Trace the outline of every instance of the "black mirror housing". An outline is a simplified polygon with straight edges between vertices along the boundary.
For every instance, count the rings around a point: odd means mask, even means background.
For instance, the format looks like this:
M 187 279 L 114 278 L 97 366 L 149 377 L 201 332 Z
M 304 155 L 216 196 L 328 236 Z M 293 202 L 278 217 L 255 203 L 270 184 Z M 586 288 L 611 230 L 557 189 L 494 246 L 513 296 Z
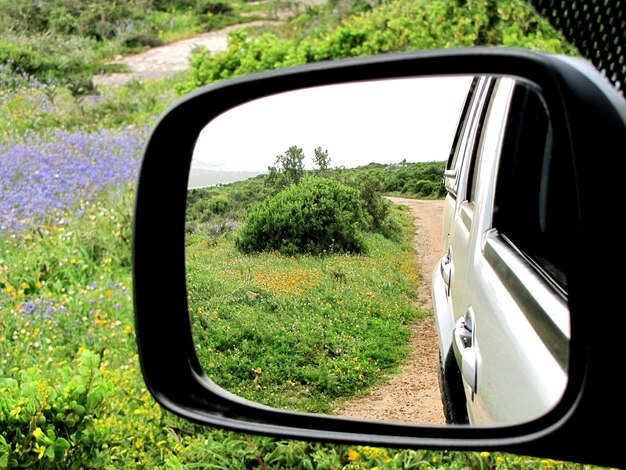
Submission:
M 613 261 L 600 250 L 607 245 L 609 231 L 600 205 L 614 206 L 617 184 L 607 177 L 606 167 L 616 149 L 622 149 L 626 143 L 626 101 L 592 66 L 577 59 L 553 56 L 523 50 L 475 48 L 395 54 L 314 64 L 236 78 L 202 88 L 184 97 L 158 120 L 146 145 L 138 183 L 133 237 L 133 273 L 136 328 L 141 367 L 149 391 L 164 408 L 194 422 L 236 431 L 298 439 L 381 446 L 459 450 L 495 450 L 610 466 L 624 465 L 620 439 L 607 423 L 621 421 L 623 391 L 619 388 L 616 361 L 621 357 L 615 313 L 617 303 L 610 285 L 620 279 Z M 277 93 L 321 85 L 406 77 L 485 74 L 514 76 L 531 81 L 541 88 L 552 117 L 555 130 L 569 150 L 576 177 L 580 227 L 572 235 L 581 251 L 572 254 L 573 264 L 569 302 L 571 317 L 569 380 L 563 398 L 553 410 L 535 421 L 507 427 L 425 426 L 360 420 L 282 411 L 253 403 L 224 391 L 205 376 L 195 355 L 187 302 L 184 241 L 185 207 L 190 164 L 196 138 L 207 123 L 224 111 L 251 100 Z

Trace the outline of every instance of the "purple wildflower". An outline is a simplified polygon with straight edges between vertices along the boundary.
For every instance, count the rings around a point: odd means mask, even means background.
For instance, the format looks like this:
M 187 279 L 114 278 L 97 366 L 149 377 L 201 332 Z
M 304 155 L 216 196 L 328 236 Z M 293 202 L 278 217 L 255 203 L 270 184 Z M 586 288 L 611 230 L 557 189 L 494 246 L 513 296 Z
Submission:
M 43 224 L 62 225 L 67 214 L 80 213 L 79 203 L 91 199 L 102 192 L 120 188 L 135 180 L 138 170 L 140 153 L 146 134 L 144 129 L 130 128 L 118 131 L 103 130 L 90 133 L 57 130 L 42 135 L 36 134 L 27 135 L 23 141 L 0 143 L 0 160 L 2 167 L 0 174 L 0 234 L 18 232 L 26 227 Z

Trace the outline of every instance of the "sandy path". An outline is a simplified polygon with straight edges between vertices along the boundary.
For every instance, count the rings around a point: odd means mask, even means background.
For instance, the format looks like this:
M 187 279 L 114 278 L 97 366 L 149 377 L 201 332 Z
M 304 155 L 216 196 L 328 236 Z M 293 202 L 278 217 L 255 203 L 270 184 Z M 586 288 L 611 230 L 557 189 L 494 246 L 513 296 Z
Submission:
M 307 6 L 323 4 L 326 0 L 300 0 L 290 8 L 273 12 L 271 17 L 266 20 L 249 22 L 231 26 L 220 30 L 201 34 L 192 38 L 150 49 L 142 53 L 119 58 L 110 63 L 125 65 L 130 71 L 126 73 L 115 73 L 107 75 L 97 75 L 92 78 L 94 85 L 114 86 L 123 84 L 131 80 L 147 80 L 160 78 L 187 70 L 192 52 L 196 47 L 205 47 L 213 54 L 227 49 L 227 35 L 233 30 L 280 22 L 294 15 Z
M 336 408 L 335 413 L 339 415 L 379 420 L 432 424 L 445 424 L 440 395 L 437 374 L 438 348 L 433 317 L 429 316 L 413 325 L 410 344 L 411 353 L 398 374 L 391 376 L 388 383 L 374 388 L 369 395 L 349 401 Z M 420 200 L 397 198 L 389 198 L 395 203 L 407 205 L 411 210 L 416 228 L 414 242 L 421 270 L 418 288 L 419 295 L 418 308 L 432 312 L 432 303 L 430 287 L 432 270 L 440 257 L 439 250 L 441 246 L 443 200 Z

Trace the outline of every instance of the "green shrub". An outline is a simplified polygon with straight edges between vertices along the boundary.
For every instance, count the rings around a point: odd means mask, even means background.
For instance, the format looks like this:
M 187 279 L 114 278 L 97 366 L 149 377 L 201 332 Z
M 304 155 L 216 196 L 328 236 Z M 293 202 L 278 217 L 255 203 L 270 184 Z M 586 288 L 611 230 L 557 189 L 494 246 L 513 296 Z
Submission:
M 285 254 L 305 253 L 320 254 L 330 251 L 347 252 L 364 252 L 362 231 L 365 221 L 360 199 L 357 191 L 334 181 L 322 178 L 305 179 L 298 185 L 294 185 L 263 202 L 251 211 L 244 226 L 237 235 L 236 244 L 240 250 L 247 253 L 263 251 L 278 251 Z
M 225 15 L 232 14 L 234 10 L 232 6 L 229 2 L 220 0 L 199 0 L 195 7 L 195 10 L 198 14 L 203 15 L 221 15 L 221 14 Z
M 224 196 L 220 195 L 212 198 L 207 202 L 206 212 L 212 215 L 220 215 L 225 213 L 230 210 L 231 206 L 230 201 Z
M 153 6 L 156 10 L 161 11 L 165 11 L 178 9 L 182 10 L 189 9 L 193 8 L 196 3 L 196 0 L 153 0 Z
M 366 172 L 360 178 L 359 191 L 364 211 L 366 216 L 368 227 L 371 231 L 380 232 L 384 222 L 389 215 L 389 202 L 382 198 L 381 194 L 384 189 L 380 180 L 370 173 Z
M 0 441 L 0 467 L 75 468 L 104 463 L 97 460 L 102 446 L 108 443 L 107 429 L 98 427 L 93 424 L 101 411 L 103 402 L 113 395 L 113 384 L 101 378 L 99 369 L 102 359 L 102 355 L 83 349 L 72 365 L 57 369 L 54 383 L 41 377 L 41 371 L 35 368 L 20 371 L 18 379 L 4 375 L 0 370 L 0 389 L 3 399 L 0 405 L 0 427 L 3 431 Z
M 142 17 L 150 6 L 151 0 L 66 0 L 30 1 L 16 2 L 8 0 L 0 0 L 0 8 L 4 14 L 0 18 L 0 26 L 4 26 L 8 30 L 29 34 L 38 33 L 54 35 L 74 35 L 80 37 L 87 37 L 99 40 L 110 39 L 116 36 L 134 20 Z
M 0 64 L 11 69 L 15 72 L 23 71 L 29 74 L 35 73 L 43 68 L 46 61 L 44 56 L 31 44 L 18 44 L 4 41 L 0 43 Z
M 70 38 L 48 37 L 42 35 L 5 35 L 0 42 L 0 65 L 16 74 L 26 74 L 43 83 L 55 83 L 63 85 L 70 85 L 82 81 L 90 81 L 93 74 L 100 70 L 99 61 L 92 49 L 93 45 L 89 39 L 75 37 Z
M 413 191 L 419 196 L 438 196 L 438 183 L 432 181 L 424 180 L 419 180 L 414 184 Z
M 243 30 L 232 32 L 229 37 L 228 50 L 212 54 L 205 49 L 197 50 L 190 63 L 191 69 L 186 81 L 176 87 L 179 95 L 215 81 L 254 72 L 319 61 L 399 51 L 457 47 L 469 47 L 479 45 L 521 47 L 555 53 L 577 54 L 575 50 L 565 42 L 560 35 L 527 4 L 519 0 L 479 0 L 472 2 L 458 2 L 454 0 L 434 0 L 427 2 L 417 2 L 410 0 L 397 0 L 383 3 L 375 8 L 362 8 L 363 13 L 354 15 L 338 24 L 334 29 L 315 31 L 316 16 L 310 14 L 310 27 L 313 32 L 300 38 L 288 39 L 271 34 L 251 37 Z M 337 2 L 330 2 L 335 7 Z
M 389 177 L 390 166 L 382 166 L 386 169 L 380 171 L 371 166 L 354 169 L 342 170 L 331 174 L 345 185 L 356 188 L 358 191 L 364 215 L 365 225 L 366 230 L 374 233 L 378 233 L 389 239 L 397 240 L 401 232 L 401 226 L 394 216 L 391 210 L 392 204 L 382 195 L 389 191 L 385 186 L 385 178 Z

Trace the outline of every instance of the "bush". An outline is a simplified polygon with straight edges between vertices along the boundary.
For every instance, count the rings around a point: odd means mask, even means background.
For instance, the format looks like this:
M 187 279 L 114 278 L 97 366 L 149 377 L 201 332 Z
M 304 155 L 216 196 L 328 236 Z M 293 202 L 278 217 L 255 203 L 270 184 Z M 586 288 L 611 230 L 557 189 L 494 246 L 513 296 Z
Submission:
M 6 0 L 0 0 L 0 8 L 3 14 L 0 20 L 0 25 L 5 29 L 28 35 L 33 34 L 42 34 L 84 37 L 100 40 L 115 38 L 125 26 L 143 17 L 151 5 L 151 0 L 51 0 L 43 2 L 17 2 Z
M 359 194 L 364 215 L 364 227 L 367 232 L 378 233 L 391 240 L 398 240 L 402 230 L 401 225 L 395 217 L 391 208 L 393 204 L 382 195 L 390 191 L 386 187 L 386 181 L 389 177 L 392 166 L 382 165 L 383 170 L 371 165 L 355 169 L 339 170 L 331 174 L 346 186 L 355 187 Z
M 220 195 L 212 198 L 208 201 L 205 213 L 208 215 L 219 215 L 224 214 L 231 209 L 231 205 L 229 200 L 224 196 Z
M 495 11 L 493 1 L 458 2 L 454 0 L 432 0 L 428 2 L 417 2 L 409 0 L 397 0 L 382 3 L 374 8 L 369 8 L 369 2 L 355 2 L 364 13 L 352 16 L 338 24 L 335 29 L 315 31 L 316 17 L 311 17 L 309 26 L 314 32 L 301 38 L 284 38 L 272 33 L 250 38 L 244 30 L 232 32 L 229 38 L 228 50 L 211 55 L 207 50 L 197 51 L 191 61 L 191 70 L 185 82 L 177 86 L 177 91 L 180 95 L 212 82 L 248 73 L 319 61 L 400 51 L 485 45 L 529 48 L 546 52 L 571 54 L 576 55 L 576 51 L 544 20 L 527 4 L 519 0 L 500 0 Z M 340 2 L 330 2 L 334 11 Z
M 0 66 L 13 73 L 27 75 L 42 83 L 54 83 L 64 85 L 70 85 L 82 81 L 90 81 L 92 75 L 99 70 L 99 62 L 92 49 L 93 43 L 87 39 L 74 37 L 70 38 L 47 37 L 43 35 L 4 35 L 0 44 Z
M 292 186 L 258 205 L 249 215 L 245 225 L 239 232 L 236 239 L 237 246 L 242 252 L 277 251 L 289 255 L 300 253 L 322 254 L 329 251 L 348 252 L 364 252 L 364 244 L 362 229 L 365 223 L 364 215 L 358 191 L 322 177 L 303 180 L 299 185 Z
M 439 187 L 441 183 L 427 180 L 420 180 L 415 183 L 413 190 L 414 189 L 415 194 L 422 197 L 439 197 Z
M 74 468 L 102 464 L 98 457 L 104 445 L 108 443 L 107 429 L 92 425 L 102 410 L 102 404 L 113 395 L 113 383 L 102 379 L 99 369 L 102 359 L 101 355 L 88 350 L 82 350 L 72 365 L 56 370 L 54 383 L 41 377 L 41 371 L 35 368 L 20 371 L 19 379 L 4 376 L 0 370 L 0 389 L 3 394 L 3 402 L 0 408 L 0 426 L 3 430 L 0 442 L 0 467 Z
M 200 15 L 225 15 L 232 14 L 234 10 L 232 6 L 229 2 L 225 1 L 217 0 L 204 0 L 198 2 L 195 7 L 196 13 Z
M 373 175 L 368 172 L 361 174 L 359 187 L 360 195 L 367 222 L 368 228 L 376 232 L 382 222 L 387 216 L 389 212 L 389 207 L 385 200 L 380 196 L 383 190 L 381 181 Z

